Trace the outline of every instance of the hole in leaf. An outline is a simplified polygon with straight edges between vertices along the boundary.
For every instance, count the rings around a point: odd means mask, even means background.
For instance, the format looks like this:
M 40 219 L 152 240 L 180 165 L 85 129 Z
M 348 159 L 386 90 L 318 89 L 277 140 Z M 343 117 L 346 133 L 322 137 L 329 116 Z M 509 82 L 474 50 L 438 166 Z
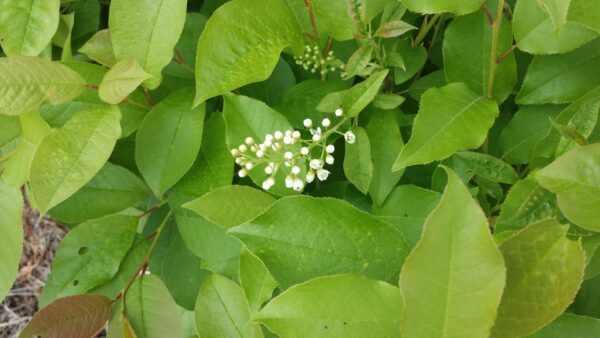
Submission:
M 80 255 L 85 255 L 89 250 L 89 248 L 84 246 L 85 247 L 78 248 L 80 249 L 76 252 Z

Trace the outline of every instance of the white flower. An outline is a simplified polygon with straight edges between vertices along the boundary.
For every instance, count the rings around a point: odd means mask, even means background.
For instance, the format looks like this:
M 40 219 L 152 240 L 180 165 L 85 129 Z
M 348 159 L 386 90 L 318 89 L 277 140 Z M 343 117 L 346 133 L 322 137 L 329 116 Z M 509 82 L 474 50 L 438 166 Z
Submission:
M 264 190 L 269 190 L 275 183 L 274 179 L 272 177 L 268 177 L 263 183 L 262 186 Z
M 283 140 L 284 144 L 288 144 L 286 145 L 292 144 L 293 140 L 291 136 L 288 136 L 286 135 Z
M 290 175 L 285 178 L 285 184 L 286 188 L 293 188 L 294 180 L 294 178 Z
M 239 157 L 235 159 L 235 163 L 239 165 L 241 165 L 244 161 L 244 159 L 240 157 Z
M 343 113 L 343 109 L 339 108 L 335 110 L 335 114 L 338 118 L 339 117 L 343 116 L 344 112 Z
M 283 138 L 284 134 L 280 131 L 276 131 L 274 134 L 274 138 L 277 140 L 281 140 Z
M 288 130 L 286 130 L 284 135 L 287 136 L 291 137 L 292 135 L 292 130 L 290 129 Z
M 284 153 L 284 158 L 289 161 L 290 160 L 293 158 L 293 153 L 289 151 Z
M 266 134 L 265 139 L 265 141 L 270 141 L 272 142 L 274 137 L 273 136 L 272 134 Z
M 265 146 L 263 147 L 271 147 L 273 145 L 272 141 L 273 141 L 272 137 L 271 139 L 267 139 L 265 140 L 263 145 Z
M 252 152 L 255 152 L 259 149 L 254 145 L 252 145 L 250 148 Z
M 296 191 L 300 191 L 302 190 L 304 186 L 304 182 L 301 179 L 297 178 L 293 180 L 293 189 Z
M 295 139 L 300 139 L 301 137 L 301 133 L 298 131 L 293 131 L 292 136 Z
M 331 173 L 327 170 L 323 169 L 318 169 L 317 172 L 317 176 L 320 181 L 323 181 L 327 179 L 330 174 Z
M 326 118 L 322 120 L 322 126 L 325 127 L 329 127 L 331 125 L 331 121 L 327 118 Z
M 264 156 L 264 152 L 263 151 L 259 149 L 258 151 L 257 149 L 256 155 L 258 158 L 262 158 Z
M 331 144 L 329 145 L 327 145 L 325 149 L 328 154 L 330 154 L 334 153 L 335 149 L 335 146 Z
M 243 153 L 247 151 L 247 146 L 244 144 L 243 144 L 239 146 L 239 150 L 242 154 Z
M 320 133 L 315 133 L 314 135 L 313 133 L 312 140 L 316 142 L 317 142 L 321 140 L 321 136 Z
M 247 173 L 244 169 L 242 169 L 238 171 L 238 176 L 241 178 L 246 177 Z
M 237 149 L 232 149 L 231 151 L 231 155 L 235 157 L 239 156 L 240 154 L 239 150 Z
M 315 174 L 313 170 L 312 169 L 308 169 L 310 170 L 306 173 L 306 181 L 307 183 L 311 183 L 313 182 L 315 178 Z
M 300 151 L 301 155 L 304 155 L 305 156 L 309 154 L 309 149 L 306 147 L 302 147 Z
M 333 156 L 331 155 L 327 155 L 325 159 L 325 162 L 330 165 L 333 165 L 335 160 Z
M 267 166 L 266 166 L 264 170 L 267 175 L 269 175 L 273 174 L 273 167 L 269 165 Z
M 245 143 L 248 145 L 253 145 L 255 141 L 254 140 L 252 137 L 248 137 L 245 139 Z
M 300 174 L 301 170 L 299 166 L 293 166 L 291 170 L 291 172 L 295 175 L 296 175 Z
M 356 142 L 356 135 L 351 131 L 347 131 L 344 135 L 344 137 L 347 143 L 352 144 Z
M 312 120 L 310 119 L 306 119 L 303 121 L 303 125 L 307 128 L 310 128 L 312 125 Z
M 247 170 L 251 170 L 253 167 L 253 163 L 251 162 L 247 162 L 245 165 L 245 169 Z
M 322 162 L 318 159 L 312 159 L 309 163 L 310 168 L 316 170 L 322 168 Z

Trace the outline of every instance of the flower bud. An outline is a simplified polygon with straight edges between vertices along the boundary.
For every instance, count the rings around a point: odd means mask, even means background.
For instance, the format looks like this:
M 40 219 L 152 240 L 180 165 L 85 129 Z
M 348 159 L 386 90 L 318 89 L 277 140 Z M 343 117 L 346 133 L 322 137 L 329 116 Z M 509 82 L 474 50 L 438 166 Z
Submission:
M 343 109 L 339 108 L 338 107 L 335 111 L 335 116 L 339 117 L 343 116 L 344 112 L 343 113 Z
M 301 179 L 297 178 L 293 180 L 293 189 L 296 191 L 300 191 L 302 190 L 304 186 L 304 182 Z
M 318 159 L 312 159 L 309 164 L 310 168 L 316 170 L 322 168 L 322 164 L 320 160 Z
M 327 179 L 330 174 L 331 173 L 327 170 L 323 169 L 318 169 L 317 172 L 317 176 L 320 181 L 323 181 Z
M 244 144 L 243 144 L 238 147 L 240 148 L 238 148 L 241 153 L 243 153 L 247 151 L 248 149 L 246 145 Z
M 300 174 L 301 170 L 300 167 L 296 166 L 293 166 L 291 170 L 291 172 L 295 175 L 296 175 Z
M 326 150 L 327 153 L 330 154 L 334 153 L 335 149 L 335 146 L 331 144 L 329 145 L 327 145 L 325 150 Z
M 329 165 L 333 165 L 335 160 L 333 156 L 331 155 L 327 155 L 325 159 L 325 162 Z
M 294 178 L 290 175 L 285 178 L 285 184 L 286 188 L 293 188 L 294 180 Z
M 248 145 L 253 145 L 255 142 L 253 138 L 252 137 L 248 137 L 245 139 L 245 143 Z
M 246 170 L 242 169 L 238 171 L 238 175 L 241 179 L 242 178 L 247 176 L 247 174 Z
M 300 151 L 301 155 L 304 155 L 305 156 L 309 154 L 309 148 L 305 147 L 302 147 Z
M 312 125 L 312 120 L 310 119 L 306 119 L 303 121 L 303 125 L 307 128 L 310 128 Z
M 253 167 L 254 166 L 252 162 L 247 162 L 245 165 L 245 169 L 247 170 L 251 170 Z
M 275 139 L 277 140 L 281 140 L 283 137 L 284 136 L 282 132 L 280 131 L 276 131 L 274 134 Z
M 289 151 L 284 153 L 284 158 L 289 161 L 290 160 L 293 158 L 293 153 Z
M 312 169 L 308 169 L 310 170 L 306 173 L 306 181 L 307 183 L 311 183 L 313 182 L 315 178 L 315 174 L 313 170 Z
M 322 120 L 322 126 L 325 127 L 329 127 L 331 125 L 331 121 L 327 118 L 326 118 Z

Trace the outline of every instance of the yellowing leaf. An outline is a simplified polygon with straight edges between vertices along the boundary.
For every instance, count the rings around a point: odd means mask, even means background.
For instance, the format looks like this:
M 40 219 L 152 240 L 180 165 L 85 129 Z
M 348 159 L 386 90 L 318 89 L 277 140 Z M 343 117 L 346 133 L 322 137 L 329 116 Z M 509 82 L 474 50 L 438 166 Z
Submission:
M 23 55 L 28 56 L 38 56 L 42 51 L 49 44 L 57 29 L 59 24 L 60 0 L 2 0 L 0 3 L 0 44 L 5 54 L 11 56 Z
M 99 95 L 102 100 L 110 104 L 119 104 L 143 82 L 152 77 L 141 68 L 136 59 L 124 59 L 115 64 L 105 75 L 99 87 Z
M 20 190 L 9 185 L 0 178 L 0 233 L 2 233 L 2 239 L 0 243 L 0 257 L 3 257 L 0 261 L 0 298 L 3 298 L 12 286 L 18 271 L 22 252 L 23 234 L 22 217 L 23 199 Z

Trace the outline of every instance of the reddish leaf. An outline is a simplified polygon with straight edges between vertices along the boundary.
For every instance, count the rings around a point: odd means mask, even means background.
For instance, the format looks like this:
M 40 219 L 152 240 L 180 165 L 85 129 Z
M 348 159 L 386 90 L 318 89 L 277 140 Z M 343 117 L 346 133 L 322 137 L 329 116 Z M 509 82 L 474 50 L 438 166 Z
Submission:
M 393 20 L 395 21 L 390 21 L 380 26 L 375 35 L 381 37 L 386 38 L 390 38 L 399 36 L 411 30 L 417 29 L 417 27 L 411 25 L 401 20 Z
M 111 310 L 111 300 L 105 296 L 93 295 L 77 295 L 58 299 L 40 310 L 20 334 L 19 338 L 27 338 L 36 335 L 45 338 L 81 338 L 94 337 L 99 331 L 103 329 L 110 316 Z

